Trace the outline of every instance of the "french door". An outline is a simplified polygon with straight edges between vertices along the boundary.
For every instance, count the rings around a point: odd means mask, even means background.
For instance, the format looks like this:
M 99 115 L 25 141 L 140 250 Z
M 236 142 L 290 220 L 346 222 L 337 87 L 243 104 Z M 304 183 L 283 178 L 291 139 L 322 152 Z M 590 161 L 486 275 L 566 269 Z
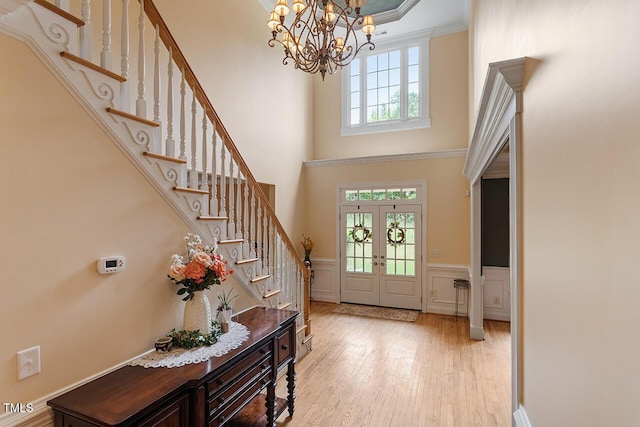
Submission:
M 421 310 L 421 250 L 422 246 L 421 215 L 421 205 L 346 205 L 341 207 L 341 301 L 346 302 L 379 306 L 414 309 Z

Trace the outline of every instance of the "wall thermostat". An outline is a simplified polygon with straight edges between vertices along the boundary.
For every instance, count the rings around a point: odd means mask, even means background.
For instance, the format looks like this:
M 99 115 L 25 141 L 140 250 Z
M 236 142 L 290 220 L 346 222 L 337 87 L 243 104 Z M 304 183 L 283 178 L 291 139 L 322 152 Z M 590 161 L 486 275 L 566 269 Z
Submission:
M 106 257 L 98 259 L 97 264 L 97 270 L 99 274 L 106 274 L 118 272 L 125 270 L 125 261 L 123 256 L 113 256 L 111 257 Z

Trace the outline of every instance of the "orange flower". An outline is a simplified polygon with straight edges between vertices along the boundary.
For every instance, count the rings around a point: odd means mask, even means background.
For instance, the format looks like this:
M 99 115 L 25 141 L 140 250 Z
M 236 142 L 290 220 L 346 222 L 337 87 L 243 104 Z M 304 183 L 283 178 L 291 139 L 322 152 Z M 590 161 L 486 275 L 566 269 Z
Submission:
M 206 275 L 206 267 L 200 263 L 195 261 L 191 261 L 186 267 L 184 273 L 186 278 L 194 280 L 198 283 L 202 283 L 202 278 Z

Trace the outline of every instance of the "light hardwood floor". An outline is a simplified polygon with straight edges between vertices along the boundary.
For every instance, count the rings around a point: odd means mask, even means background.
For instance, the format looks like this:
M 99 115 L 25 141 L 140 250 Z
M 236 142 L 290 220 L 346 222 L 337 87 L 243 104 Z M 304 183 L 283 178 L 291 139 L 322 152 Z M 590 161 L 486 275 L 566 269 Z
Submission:
M 469 338 L 469 325 L 466 318 L 420 313 L 416 323 L 376 319 L 332 313 L 335 304 L 312 302 L 311 313 L 313 340 L 313 351 L 295 365 L 297 374 L 294 418 L 287 418 L 287 412 L 279 417 L 276 425 L 289 427 L 302 426 L 389 426 L 394 427 L 433 426 L 477 427 L 510 426 L 510 341 L 509 322 L 485 321 L 485 341 L 474 341 Z M 286 396 L 285 382 L 283 378 L 278 385 L 278 395 Z

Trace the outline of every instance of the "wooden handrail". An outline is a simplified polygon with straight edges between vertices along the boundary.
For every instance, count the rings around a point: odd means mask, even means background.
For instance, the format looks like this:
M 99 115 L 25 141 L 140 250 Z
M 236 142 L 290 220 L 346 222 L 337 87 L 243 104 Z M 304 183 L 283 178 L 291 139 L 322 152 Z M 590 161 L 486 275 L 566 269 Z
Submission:
M 233 153 L 233 157 L 242 171 L 246 179 L 256 191 L 258 196 L 271 217 L 283 240 L 293 255 L 301 271 L 306 271 L 306 267 L 277 217 L 270 203 L 255 179 L 218 115 L 197 78 L 152 0 L 138 0 L 144 3 L 144 10 L 154 27 L 158 26 L 160 38 L 167 48 L 171 50 L 173 60 L 182 72 L 186 81 L 194 92 L 196 97 L 204 108 L 208 117 L 215 126 L 218 133 L 223 139 L 225 146 Z M 305 305 L 309 298 L 305 297 Z

